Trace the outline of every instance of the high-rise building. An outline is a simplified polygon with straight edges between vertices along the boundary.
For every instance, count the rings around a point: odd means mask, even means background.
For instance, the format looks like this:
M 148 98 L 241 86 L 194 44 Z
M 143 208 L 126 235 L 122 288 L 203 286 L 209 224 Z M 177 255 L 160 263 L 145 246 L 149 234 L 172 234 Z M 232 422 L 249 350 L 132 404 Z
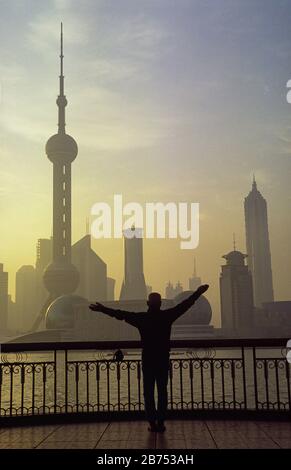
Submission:
M 266 201 L 258 189 L 254 178 L 252 189 L 244 201 L 246 240 L 247 254 L 248 258 L 247 261 L 249 269 L 252 274 L 255 306 L 259 308 L 266 302 L 271 302 L 274 300 L 272 275 L 270 246 L 268 226 L 268 222 L 267 205 Z
M 52 247 L 53 245 L 52 238 L 48 239 L 45 239 L 41 238 L 43 239 L 38 239 L 37 243 L 36 254 L 36 270 L 43 273 L 43 272 L 47 266 L 51 263 L 52 259 Z
M 43 275 L 46 268 L 52 261 L 52 238 L 48 239 L 42 239 L 38 239 L 37 243 L 36 254 L 36 262 L 35 266 L 36 270 L 37 296 L 37 309 L 40 311 L 42 307 L 45 303 L 48 296 L 48 292 L 44 285 L 43 280 Z
M 152 286 L 150 285 L 146 285 L 147 298 L 152 292 Z
M 8 330 L 15 333 L 19 331 L 19 327 L 20 327 L 18 319 L 16 302 L 13 301 L 11 295 L 8 295 Z
M 108 277 L 107 278 L 107 300 L 110 301 L 114 301 L 115 299 L 115 283 L 116 283 L 115 279 Z
M 3 264 L 0 264 L 0 333 L 6 330 L 8 325 L 8 273 L 4 271 L 4 268 Z
M 46 149 L 46 155 L 53 164 L 53 233 L 52 262 L 46 269 L 44 273 L 44 284 L 49 293 L 47 300 L 34 327 L 37 328 L 48 306 L 55 298 L 65 294 L 72 294 L 76 289 L 79 282 L 79 274 L 76 268 L 71 262 L 71 165 L 78 153 L 78 147 L 76 142 L 73 137 L 66 133 L 65 110 L 67 104 L 67 100 L 64 91 L 63 58 L 63 33 L 61 24 L 61 40 L 60 63 L 59 90 L 59 94 L 56 102 L 58 107 L 58 132 L 47 140 Z
M 226 260 L 226 265 L 223 265 L 220 277 L 221 320 L 221 325 L 223 329 L 234 331 L 239 334 L 252 327 L 254 308 L 253 297 L 252 276 L 245 263 L 246 255 L 234 249 L 234 250 L 222 257 Z
M 143 270 L 143 242 L 141 229 L 133 227 L 124 231 L 124 278 L 121 289 L 120 296 L 120 300 L 133 300 L 146 299 L 147 295 L 146 285 Z
M 192 277 L 189 278 L 189 290 L 195 291 L 201 284 L 201 278 L 197 276 L 196 269 L 196 261 L 194 257 L 194 268 Z
M 174 287 L 172 282 L 169 281 L 166 287 L 165 292 L 165 298 L 168 299 L 173 299 L 177 296 L 183 292 L 183 287 L 179 280 Z
M 173 284 L 169 281 L 166 287 L 165 292 L 165 298 L 168 299 L 173 299 L 175 296 L 175 290 Z
M 19 329 L 24 332 L 29 331 L 33 324 L 36 319 L 37 304 L 36 285 L 36 274 L 34 266 L 30 265 L 22 265 L 18 270 L 16 274 L 16 282 L 15 299 L 16 303 L 17 317 L 19 325 Z
M 85 235 L 84 237 L 75 243 L 72 247 L 72 260 L 80 275 L 80 281 L 75 293 L 91 301 L 96 300 L 104 301 L 107 300 L 107 265 L 95 252 L 91 247 L 91 235 Z
M 182 293 L 183 291 L 183 287 L 181 283 L 180 282 L 179 280 L 176 284 L 175 288 L 174 289 L 175 293 L 173 294 L 176 296 Z

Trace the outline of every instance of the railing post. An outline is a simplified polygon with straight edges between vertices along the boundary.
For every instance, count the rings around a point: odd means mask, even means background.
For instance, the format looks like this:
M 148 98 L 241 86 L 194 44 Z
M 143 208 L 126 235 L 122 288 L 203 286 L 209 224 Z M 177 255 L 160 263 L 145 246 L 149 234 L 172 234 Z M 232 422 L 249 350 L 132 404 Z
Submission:
M 75 371 L 75 385 L 76 403 L 76 407 L 77 413 L 79 410 L 79 365 L 77 361 L 75 363 L 74 361 Z
M 279 364 L 279 360 L 278 362 L 276 358 L 274 361 L 275 365 L 275 369 L 276 383 L 276 387 L 277 399 L 278 407 L 279 411 L 281 409 L 280 396 L 279 376 L 279 372 L 278 370 Z
M 87 404 L 86 402 L 87 408 L 87 412 L 89 412 L 89 403 L 90 399 L 89 378 L 89 362 L 87 362 L 86 365 L 86 396 Z
M 117 361 L 116 363 L 117 381 L 117 398 L 118 404 L 117 402 L 118 407 L 118 411 L 120 411 L 120 400 L 121 396 L 120 391 L 120 378 L 121 380 L 120 371 L 120 361 Z
M 248 407 L 247 400 L 247 396 L 246 377 L 246 372 L 245 353 L 245 349 L 243 345 L 241 348 L 242 365 L 243 375 L 243 388 L 244 402 L 244 406 L 246 410 Z
M 257 373 L 256 356 L 256 348 L 254 347 L 252 348 L 253 358 L 253 371 L 254 383 L 255 401 L 255 407 L 257 411 L 258 409 L 258 392 L 257 377 Z
M 184 407 L 184 402 L 183 385 L 183 361 L 181 360 L 179 360 L 179 367 L 180 385 L 180 392 L 181 406 L 182 411 Z
M 287 385 L 288 400 L 289 406 L 289 412 L 291 409 L 291 401 L 290 384 L 290 365 L 288 361 L 286 359 L 285 366 L 286 377 Z
M 54 412 L 56 415 L 57 409 L 57 350 L 55 350 L 54 353 Z
M 191 402 L 191 408 L 193 411 L 194 407 L 194 395 L 193 378 L 193 359 L 191 358 L 189 362 L 189 372 L 190 384 Z
M 214 378 L 214 368 L 213 359 L 210 359 L 210 367 L 211 385 L 211 389 L 212 403 L 212 407 L 215 408 L 215 395 Z
M 264 359 L 263 361 L 264 369 L 265 387 L 266 393 L 266 398 L 267 408 L 268 410 L 270 406 L 269 393 L 269 388 L 268 371 L 268 359 Z
M 171 409 L 173 409 L 173 363 L 171 359 L 170 358 L 169 365 L 169 369 L 170 387 L 170 399 Z
M 8 366 L 10 370 L 10 416 L 12 415 L 13 407 L 13 384 L 14 368 L 14 364 L 8 365 Z
M 221 374 L 222 390 L 222 397 L 223 409 L 225 409 L 225 383 L 224 366 L 224 361 L 222 358 L 220 361 L 221 370 Z
M 130 371 L 130 366 L 131 362 L 129 360 L 127 363 L 127 373 L 128 389 L 128 411 L 132 410 L 131 409 L 131 385 L 130 378 L 131 380 Z
M 107 408 L 109 412 L 110 410 L 110 361 L 108 360 L 107 359 L 106 363 L 107 387 Z
M 202 409 L 206 408 L 205 407 L 204 398 L 204 373 L 203 360 L 201 359 L 199 359 L 200 369 L 201 388 L 201 393 Z
M 68 410 L 68 352 L 66 348 L 65 351 L 65 359 L 64 364 L 65 382 L 65 411 L 67 414 Z
M 97 409 L 98 413 L 100 410 L 100 369 L 99 360 L 97 360 L 96 363 L 96 389 Z
M 0 352 L 0 416 L 1 418 L 2 410 L 2 381 L 3 373 L 1 359 L 1 350 Z
M 21 366 L 21 415 L 23 415 L 24 411 L 24 394 L 25 376 L 25 366 L 23 363 Z
M 138 360 L 137 365 L 137 372 L 138 390 L 138 405 L 140 411 L 141 409 L 141 365 L 140 360 Z

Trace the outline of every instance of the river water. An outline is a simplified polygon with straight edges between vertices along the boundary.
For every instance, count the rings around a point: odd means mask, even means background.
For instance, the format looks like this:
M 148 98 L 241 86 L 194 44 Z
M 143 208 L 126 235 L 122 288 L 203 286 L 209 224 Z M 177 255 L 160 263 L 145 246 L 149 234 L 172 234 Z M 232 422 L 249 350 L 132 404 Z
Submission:
M 58 352 L 56 374 L 53 365 L 54 357 L 53 352 L 24 354 L 20 357 L 14 354 L 2 355 L 2 381 L 0 387 L 1 414 L 28 413 L 90 411 L 98 411 L 118 409 L 118 402 L 121 410 L 143 409 L 142 376 L 139 381 L 138 366 L 140 356 L 138 352 L 125 352 L 125 361 L 118 364 L 112 360 L 113 353 L 103 353 L 91 351 L 68 351 L 68 364 L 66 373 L 64 352 Z M 168 388 L 169 400 L 169 407 L 176 409 L 187 408 L 244 408 L 255 409 L 256 397 L 260 408 L 280 408 L 289 407 L 290 381 L 287 374 L 290 367 L 280 349 L 261 349 L 257 351 L 256 372 L 255 377 L 252 349 L 245 349 L 245 368 L 241 359 L 241 349 L 217 349 L 191 352 L 173 351 L 171 355 L 172 365 Z M 255 385 L 257 380 L 257 396 Z

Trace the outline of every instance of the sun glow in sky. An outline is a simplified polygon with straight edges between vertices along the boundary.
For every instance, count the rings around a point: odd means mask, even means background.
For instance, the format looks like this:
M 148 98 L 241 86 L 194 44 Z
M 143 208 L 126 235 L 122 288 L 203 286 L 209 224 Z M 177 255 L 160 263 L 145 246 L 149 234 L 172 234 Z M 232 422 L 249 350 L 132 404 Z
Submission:
M 274 287 L 276 300 L 290 299 L 291 259 L 290 183 L 291 177 L 291 107 L 286 100 L 286 83 L 291 77 L 291 2 L 283 0 L 129 0 L 53 0 L 42 2 L 35 0 L 2 0 L 0 23 L 0 82 L 1 86 L 0 107 L 0 260 L 9 272 L 10 292 L 14 293 L 15 272 L 22 264 L 34 264 L 36 239 L 50 236 L 52 228 L 52 166 L 44 152 L 45 142 L 57 129 L 58 62 L 60 22 L 64 22 L 65 87 L 68 103 L 66 120 L 67 130 L 78 142 L 79 154 L 73 165 L 73 242 L 85 234 L 86 220 L 94 203 L 101 201 L 113 204 L 113 194 L 122 194 L 125 202 L 200 202 L 200 245 L 195 251 L 180 250 L 180 240 L 144 240 L 145 275 L 147 283 L 163 293 L 167 282 L 180 280 L 186 289 L 193 270 L 193 257 L 197 258 L 198 275 L 212 286 L 207 295 L 213 307 L 215 325 L 219 322 L 219 279 L 221 256 L 232 249 L 232 233 L 236 232 L 237 248 L 245 252 L 243 200 L 251 188 L 252 174 L 256 175 L 258 186 L 268 203 Z M 118 295 L 123 273 L 123 240 L 94 240 L 93 247 L 108 265 L 108 275 L 117 279 Z

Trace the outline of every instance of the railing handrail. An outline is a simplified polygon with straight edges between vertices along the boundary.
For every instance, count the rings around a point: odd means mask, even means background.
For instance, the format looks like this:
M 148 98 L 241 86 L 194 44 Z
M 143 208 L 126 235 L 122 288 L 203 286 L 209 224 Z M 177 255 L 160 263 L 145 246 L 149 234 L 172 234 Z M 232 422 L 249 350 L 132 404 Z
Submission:
M 86 342 L 82 341 L 66 341 L 64 342 L 43 342 L 33 343 L 23 342 L 25 343 L 10 342 L 1 344 L 1 352 L 6 353 L 28 352 L 41 351 L 84 350 L 94 350 L 139 349 L 141 348 L 141 341 L 90 341 Z M 202 348 L 213 348 L 217 347 L 222 348 L 259 347 L 285 347 L 289 338 L 203 338 L 205 339 L 173 340 L 170 343 L 170 347 L 175 349 Z

